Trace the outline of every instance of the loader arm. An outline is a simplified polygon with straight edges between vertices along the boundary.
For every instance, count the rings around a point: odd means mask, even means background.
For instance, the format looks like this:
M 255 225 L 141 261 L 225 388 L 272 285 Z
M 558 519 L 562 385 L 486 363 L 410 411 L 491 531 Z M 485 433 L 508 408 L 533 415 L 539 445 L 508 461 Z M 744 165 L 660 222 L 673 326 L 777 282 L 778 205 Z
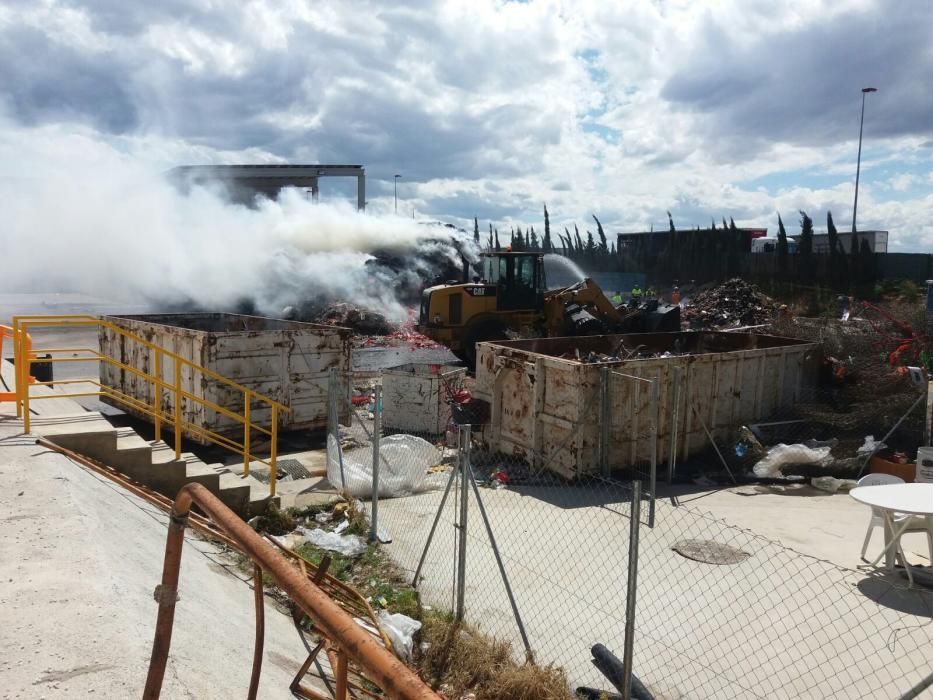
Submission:
M 587 316 L 591 317 L 609 329 L 621 326 L 631 314 L 616 308 L 593 279 L 587 278 L 568 287 L 547 292 L 544 298 L 544 307 L 547 327 L 550 335 L 574 334 L 581 329 L 573 327 L 576 319 Z

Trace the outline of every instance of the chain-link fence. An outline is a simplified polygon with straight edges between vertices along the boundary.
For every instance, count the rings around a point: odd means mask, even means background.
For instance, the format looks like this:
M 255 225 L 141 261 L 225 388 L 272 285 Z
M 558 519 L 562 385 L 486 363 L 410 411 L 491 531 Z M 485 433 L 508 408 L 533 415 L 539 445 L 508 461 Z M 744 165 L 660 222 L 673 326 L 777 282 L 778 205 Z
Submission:
M 692 361 L 601 369 L 562 414 L 531 423 L 521 409 L 544 413 L 541 395 L 521 372 L 499 378 L 496 390 L 521 399 L 516 404 L 470 415 L 460 403 L 464 376 L 445 368 L 407 369 L 409 403 L 386 400 L 393 378 L 370 380 L 331 376 L 330 473 L 335 485 L 365 499 L 386 551 L 416 585 L 424 605 L 462 615 L 481 630 L 512 642 L 515 655 L 562 666 L 575 686 L 610 687 L 591 662 L 590 647 L 601 642 L 621 658 L 631 652 L 633 673 L 658 697 L 838 698 L 901 697 L 930 674 L 933 636 L 933 594 L 908 584 L 895 570 L 848 567 L 794 550 L 778 541 L 735 526 L 673 494 L 684 491 L 656 482 L 749 483 L 755 466 L 779 440 L 827 440 L 834 436 L 804 411 L 832 395 L 808 369 L 815 356 L 804 353 L 790 361 L 785 356 L 772 366 L 752 369 Z M 632 535 L 632 478 L 645 485 L 640 528 Z M 630 593 L 635 604 L 633 645 L 626 649 L 626 604 Z M 898 420 L 897 411 L 877 412 L 877 439 Z M 629 561 L 634 549 L 638 563 L 637 576 L 629 586 Z M 912 436 L 923 427 L 903 420 L 897 428 Z M 864 439 L 865 423 L 853 423 L 852 434 Z M 857 550 L 862 530 L 843 545 Z M 751 386 L 745 404 L 734 389 Z M 372 502 L 373 480 L 378 480 L 378 507 Z M 791 362 L 802 371 L 785 380 Z M 408 430 L 391 427 L 407 420 Z M 770 383 L 782 388 L 768 395 Z M 778 506 L 772 517 L 785 517 Z

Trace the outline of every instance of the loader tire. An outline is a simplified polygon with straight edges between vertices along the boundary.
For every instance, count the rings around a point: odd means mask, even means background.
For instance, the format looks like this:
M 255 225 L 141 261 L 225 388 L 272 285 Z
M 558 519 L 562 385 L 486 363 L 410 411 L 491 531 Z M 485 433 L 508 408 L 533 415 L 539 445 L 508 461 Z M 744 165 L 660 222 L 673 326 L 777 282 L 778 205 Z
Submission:
M 463 350 L 463 358 L 468 367 L 471 371 L 475 370 L 476 354 L 476 343 L 494 340 L 502 340 L 507 339 L 506 328 L 501 322 L 494 319 L 486 319 L 488 320 L 478 321 L 467 330 Z

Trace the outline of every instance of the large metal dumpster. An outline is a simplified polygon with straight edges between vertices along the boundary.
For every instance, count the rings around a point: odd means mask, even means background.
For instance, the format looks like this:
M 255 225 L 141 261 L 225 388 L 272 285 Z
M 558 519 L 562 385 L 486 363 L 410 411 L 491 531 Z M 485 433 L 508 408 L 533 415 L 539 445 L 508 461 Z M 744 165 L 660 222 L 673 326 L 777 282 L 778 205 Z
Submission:
M 449 401 L 463 385 L 466 368 L 448 365 L 410 363 L 383 371 L 383 425 L 385 429 L 433 435 L 445 433 L 451 417 Z
M 483 430 L 484 441 L 494 451 L 515 454 L 570 478 L 602 468 L 632 467 L 649 462 L 654 447 L 659 465 L 667 461 L 671 452 L 675 408 L 677 404 L 676 450 L 680 460 L 702 450 L 708 443 L 703 424 L 718 436 L 739 424 L 765 419 L 792 406 L 806 386 L 815 381 L 819 344 L 772 336 L 717 332 L 682 332 L 520 340 L 478 344 L 474 396 L 490 402 L 491 421 Z M 612 353 L 621 344 L 628 348 L 642 347 L 639 359 L 591 363 L 575 358 Z M 651 426 L 653 405 L 649 385 L 631 377 L 658 381 L 658 428 L 656 445 L 652 445 Z
M 103 316 L 106 320 L 194 363 L 288 406 L 291 411 L 279 413 L 279 428 L 289 430 L 325 427 L 327 423 L 327 398 L 329 371 L 335 367 L 342 376 L 349 371 L 351 360 L 350 331 L 344 328 L 228 313 L 184 313 L 122 316 Z M 184 391 L 239 414 L 244 411 L 243 392 L 183 364 L 182 385 Z M 103 326 L 99 335 L 101 352 L 145 372 L 154 372 L 154 358 L 151 349 Z M 195 426 L 223 434 L 242 434 L 242 423 L 196 401 L 183 401 L 184 420 Z M 101 363 L 101 383 L 152 405 L 154 393 L 151 383 L 113 365 Z M 251 421 L 263 427 L 271 426 L 271 408 L 258 401 L 251 405 Z M 161 367 L 162 378 L 170 386 L 174 381 L 174 363 L 167 357 Z M 173 410 L 172 391 L 162 391 L 162 407 L 168 414 Z M 147 420 L 148 416 L 119 404 L 120 408 Z M 195 430 L 185 434 L 195 441 L 204 442 Z

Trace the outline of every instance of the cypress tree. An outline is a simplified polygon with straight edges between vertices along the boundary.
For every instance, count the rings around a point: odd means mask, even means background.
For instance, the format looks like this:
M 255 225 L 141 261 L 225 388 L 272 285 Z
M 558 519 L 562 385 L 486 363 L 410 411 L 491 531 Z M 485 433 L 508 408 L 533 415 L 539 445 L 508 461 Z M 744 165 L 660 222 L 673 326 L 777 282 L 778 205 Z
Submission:
M 480 244 L 480 240 L 478 224 L 478 219 L 474 216 L 474 241 L 477 246 L 481 245 Z
M 800 210 L 801 220 L 800 219 L 801 233 L 799 243 L 799 251 L 801 258 L 805 266 L 807 264 L 813 251 L 813 225 L 812 220 L 804 211 Z
M 552 241 L 550 231 L 550 226 L 549 215 L 545 203 L 544 208 L 544 223 L 545 231 L 544 229 L 543 249 L 545 253 L 551 253 L 553 249 Z
M 595 215 L 592 215 L 597 225 L 597 232 L 600 239 L 599 250 L 603 253 L 608 253 L 609 251 L 607 239 L 600 221 L 598 219 Z
M 789 250 L 787 236 L 781 216 L 779 215 L 779 226 L 777 248 L 778 259 L 779 267 L 782 273 L 787 273 L 788 257 Z
M 576 224 L 574 224 L 575 228 L 576 250 L 582 253 L 585 249 L 583 241 L 580 235 L 579 230 Z
M 501 247 L 499 237 L 498 230 L 496 226 L 494 235 L 495 251 L 501 251 Z
M 831 211 L 827 211 L 827 225 L 828 243 L 830 259 L 834 260 L 837 253 L 837 247 L 839 244 L 838 234 L 833 219 Z
M 529 250 L 536 251 L 540 250 L 539 240 L 533 226 L 532 226 L 530 230 L 530 235 Z
M 489 222 L 489 226 L 488 249 L 492 251 L 494 245 L 493 240 L 493 226 L 491 222 Z

